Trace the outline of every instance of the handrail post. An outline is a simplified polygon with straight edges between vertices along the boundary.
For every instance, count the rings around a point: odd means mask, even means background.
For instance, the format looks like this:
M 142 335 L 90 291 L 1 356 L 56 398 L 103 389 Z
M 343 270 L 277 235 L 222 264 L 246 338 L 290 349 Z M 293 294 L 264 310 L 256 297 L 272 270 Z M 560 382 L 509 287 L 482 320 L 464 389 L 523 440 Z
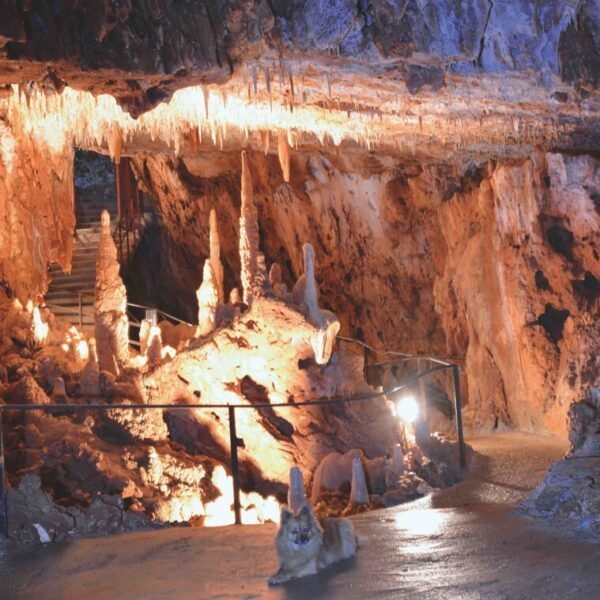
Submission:
M 79 324 L 80 330 L 83 326 L 82 303 L 82 293 L 78 291 L 78 300 L 79 320 Z
M 237 437 L 235 414 L 235 406 L 228 405 L 231 458 L 231 467 L 233 486 L 233 494 L 234 506 L 235 524 L 240 526 L 241 522 L 240 488 L 239 475 L 238 446 L 243 446 L 243 441 Z
M 369 382 L 368 375 L 368 367 L 369 353 L 369 349 L 367 345 L 363 345 L 364 363 L 364 370 L 363 374 L 364 378 L 367 383 Z
M 4 447 L 3 440 L 3 411 L 0 409 L 0 531 L 8 538 L 8 510 L 6 498 L 5 475 Z
M 456 421 L 459 452 L 459 457 L 460 469 L 465 468 L 466 464 L 465 448 L 462 419 L 462 411 L 459 380 L 459 370 L 457 365 L 452 365 L 452 372 Z

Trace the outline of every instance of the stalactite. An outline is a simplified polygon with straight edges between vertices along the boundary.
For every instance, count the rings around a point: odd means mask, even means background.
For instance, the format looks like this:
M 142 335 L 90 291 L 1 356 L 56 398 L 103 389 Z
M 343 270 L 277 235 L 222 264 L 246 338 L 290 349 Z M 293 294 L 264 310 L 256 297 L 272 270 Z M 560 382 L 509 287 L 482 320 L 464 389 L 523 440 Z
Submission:
M 241 279 L 244 302 L 250 306 L 252 302 L 256 276 L 259 244 L 258 216 L 253 197 L 253 183 L 249 165 L 247 152 L 243 150 L 241 154 L 242 162 L 241 185 L 241 205 L 240 224 L 239 245 L 241 269 Z
M 278 135 L 278 155 L 283 175 L 284 181 L 289 184 L 290 178 L 290 159 L 288 139 L 285 130 L 280 129 Z
M 210 261 L 213 271 L 218 293 L 219 304 L 224 302 L 224 275 L 220 255 L 220 241 L 217 216 L 214 208 L 210 210 L 209 223 L 209 227 Z
M 107 143 L 110 156 L 115 164 L 120 164 L 121 155 L 123 146 L 123 133 L 120 126 L 116 123 L 113 123 L 108 132 L 107 139 Z

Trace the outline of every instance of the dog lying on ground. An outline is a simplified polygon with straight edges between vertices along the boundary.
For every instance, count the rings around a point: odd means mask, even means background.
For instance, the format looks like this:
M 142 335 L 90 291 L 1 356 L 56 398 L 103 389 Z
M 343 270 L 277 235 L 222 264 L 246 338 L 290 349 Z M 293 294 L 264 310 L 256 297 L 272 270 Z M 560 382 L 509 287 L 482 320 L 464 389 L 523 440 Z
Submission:
M 270 585 L 277 585 L 293 579 L 313 574 L 337 561 L 355 556 L 357 545 L 357 541 L 353 531 L 352 523 L 346 519 L 326 518 L 320 525 L 311 509 L 308 505 L 304 505 L 295 515 L 284 506 L 282 509 L 280 527 L 276 537 L 276 547 L 280 568 L 268 581 Z

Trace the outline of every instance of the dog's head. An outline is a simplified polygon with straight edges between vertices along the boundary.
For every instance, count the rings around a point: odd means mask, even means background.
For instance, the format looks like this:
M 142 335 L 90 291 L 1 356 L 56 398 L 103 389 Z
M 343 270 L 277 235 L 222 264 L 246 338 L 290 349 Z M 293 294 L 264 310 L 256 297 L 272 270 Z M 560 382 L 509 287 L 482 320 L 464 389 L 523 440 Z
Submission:
M 284 506 L 281 512 L 280 535 L 282 534 L 286 539 L 290 543 L 297 547 L 302 547 L 307 545 L 316 540 L 320 541 L 322 536 L 322 532 L 309 506 L 304 505 L 295 515 Z

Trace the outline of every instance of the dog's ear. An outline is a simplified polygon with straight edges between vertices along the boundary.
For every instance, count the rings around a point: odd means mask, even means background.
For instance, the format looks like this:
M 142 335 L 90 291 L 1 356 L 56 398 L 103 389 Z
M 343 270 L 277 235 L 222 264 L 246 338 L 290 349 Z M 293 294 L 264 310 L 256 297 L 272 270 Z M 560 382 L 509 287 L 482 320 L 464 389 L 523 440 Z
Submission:
M 285 524 L 292 515 L 292 513 L 288 510 L 286 506 L 284 504 L 281 509 L 280 522 L 281 524 Z

